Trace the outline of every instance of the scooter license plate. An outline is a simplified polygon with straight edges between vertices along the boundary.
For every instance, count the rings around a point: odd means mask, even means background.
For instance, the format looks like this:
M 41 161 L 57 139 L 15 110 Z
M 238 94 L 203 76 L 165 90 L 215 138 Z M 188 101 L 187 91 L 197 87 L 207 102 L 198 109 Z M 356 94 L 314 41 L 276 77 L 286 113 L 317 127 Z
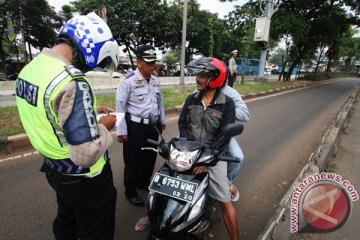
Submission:
M 172 197 L 181 200 L 189 202 L 192 202 L 196 190 L 199 184 L 188 181 L 176 178 L 166 175 L 158 173 L 155 173 L 155 174 L 149 187 L 149 189 L 158 193 Z

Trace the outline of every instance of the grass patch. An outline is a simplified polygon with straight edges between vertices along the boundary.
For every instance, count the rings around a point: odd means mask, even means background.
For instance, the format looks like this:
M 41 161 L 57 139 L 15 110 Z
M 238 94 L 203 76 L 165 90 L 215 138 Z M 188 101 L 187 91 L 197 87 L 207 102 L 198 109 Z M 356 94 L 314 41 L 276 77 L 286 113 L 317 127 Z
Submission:
M 278 81 L 278 82 L 257 83 L 251 82 L 243 82 L 245 83 L 236 82 L 233 87 L 234 87 L 234 89 L 238 91 L 241 95 L 245 95 L 251 93 L 257 93 L 262 91 L 266 91 L 291 85 L 292 85 L 298 82 L 294 81 L 291 81 L 283 82 Z
M 164 100 L 164 104 L 166 110 L 166 108 L 174 107 L 180 105 L 182 105 L 185 100 L 186 100 L 187 96 L 194 92 L 194 91 L 196 87 L 194 86 L 189 86 L 184 89 L 185 90 L 180 90 L 176 89 L 173 87 L 162 88 L 162 92 Z
M 2 107 L 4 108 L 0 108 L 0 139 L 4 140 L 9 136 L 15 135 L 20 133 L 24 133 L 24 130 L 22 125 L 20 119 L 18 112 L 17 107 Z
M 115 107 L 115 103 L 116 95 L 114 94 L 105 94 L 107 95 L 96 96 L 97 104 L 97 106 L 106 106 L 110 107 L 114 109 L 117 107 Z
M 180 105 L 185 101 L 186 97 L 190 94 L 195 90 L 195 86 L 186 86 L 183 90 L 179 90 L 174 87 L 162 87 L 162 92 L 164 99 L 164 103 L 165 109 L 167 108 L 174 107 Z M 114 94 L 105 94 L 107 95 L 103 95 L 97 96 L 97 105 L 99 106 L 103 105 L 111 107 L 115 109 L 115 103 L 116 95 Z
M 325 172 L 336 173 L 337 169 L 337 167 L 336 163 L 332 161 L 333 162 L 329 162 L 326 167 L 325 170 Z
M 6 140 L 8 136 L 15 135 L 21 133 L 25 133 L 20 120 L 18 112 L 17 107 L 4 107 L 0 109 L 0 139 Z M 164 103 L 165 109 L 168 108 L 177 106 L 182 104 L 185 100 L 188 95 L 192 93 L 196 89 L 195 84 L 190 86 L 186 86 L 182 89 L 177 86 L 172 86 L 162 87 L 162 91 L 164 99 Z M 257 83 L 246 82 L 244 83 L 237 82 L 234 84 L 234 88 L 243 95 L 250 93 L 254 93 L 274 89 L 285 86 L 298 83 L 295 81 L 290 81 L 288 82 L 279 82 Z M 108 94 L 104 95 L 97 96 L 97 106 L 105 105 L 111 107 L 115 109 L 115 94 Z
M 316 73 L 307 73 L 301 78 L 299 79 L 304 79 L 312 81 L 319 81 L 334 78 L 335 78 L 357 76 L 356 72 L 318 72 Z

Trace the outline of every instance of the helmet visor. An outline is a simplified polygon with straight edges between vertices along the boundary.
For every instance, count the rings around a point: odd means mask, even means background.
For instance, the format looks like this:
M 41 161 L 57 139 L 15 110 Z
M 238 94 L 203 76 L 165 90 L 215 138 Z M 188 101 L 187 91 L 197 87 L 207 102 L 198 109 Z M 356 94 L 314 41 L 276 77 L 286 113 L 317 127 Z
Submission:
M 190 67 L 188 67 L 186 68 L 188 72 L 192 75 L 198 76 L 199 75 L 205 75 L 209 76 L 210 74 L 211 73 L 207 70 L 202 68 Z
M 115 65 L 111 58 L 112 57 L 107 57 L 101 61 L 98 65 L 98 67 L 102 68 L 106 71 L 110 73 L 112 76 L 112 72 L 113 73 L 115 69 Z

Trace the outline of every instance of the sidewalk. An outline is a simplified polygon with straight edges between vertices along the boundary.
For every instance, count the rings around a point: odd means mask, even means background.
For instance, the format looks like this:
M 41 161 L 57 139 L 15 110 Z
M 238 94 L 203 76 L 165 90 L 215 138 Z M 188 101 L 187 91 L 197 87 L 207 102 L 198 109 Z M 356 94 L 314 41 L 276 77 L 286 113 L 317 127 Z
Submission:
M 354 186 L 358 193 L 360 193 L 360 121 L 360 97 L 358 97 L 348 123 L 348 125 L 345 131 L 341 136 L 340 145 L 336 156 L 332 161 L 335 165 L 335 173 L 350 181 L 350 183 Z M 353 206 L 351 214 L 347 222 L 338 230 L 330 233 L 314 234 L 307 233 L 299 234 L 296 239 L 300 240 L 360 240 L 359 227 L 360 229 L 360 200 L 352 202 Z

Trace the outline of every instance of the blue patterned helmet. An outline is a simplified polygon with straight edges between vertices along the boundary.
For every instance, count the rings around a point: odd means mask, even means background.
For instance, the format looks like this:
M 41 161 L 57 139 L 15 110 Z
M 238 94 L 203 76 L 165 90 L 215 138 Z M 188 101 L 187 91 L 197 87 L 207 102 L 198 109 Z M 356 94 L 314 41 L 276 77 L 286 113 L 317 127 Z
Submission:
M 112 34 L 108 26 L 99 16 L 92 12 L 86 15 L 77 16 L 67 21 L 62 27 L 59 34 L 58 39 L 67 39 L 73 46 L 73 58 L 75 66 L 84 71 L 90 70 L 98 66 L 107 69 L 116 68 L 119 60 L 119 47 Z

